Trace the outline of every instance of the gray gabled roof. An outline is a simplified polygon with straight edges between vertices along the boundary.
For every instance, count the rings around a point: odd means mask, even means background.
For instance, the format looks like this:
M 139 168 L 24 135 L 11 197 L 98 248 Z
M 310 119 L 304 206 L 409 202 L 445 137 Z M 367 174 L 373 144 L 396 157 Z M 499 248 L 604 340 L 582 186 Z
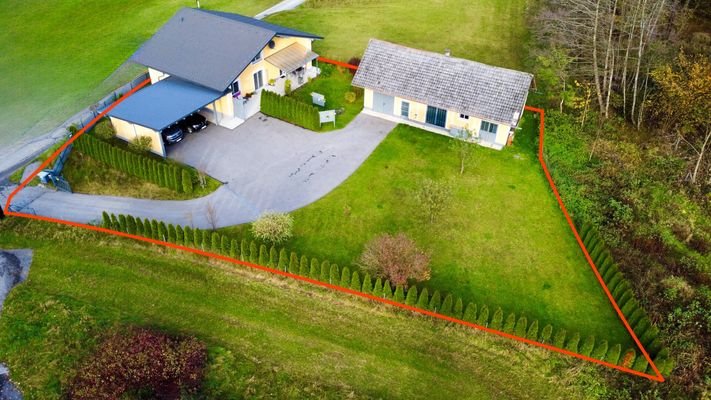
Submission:
M 249 64 L 256 55 L 276 36 L 296 36 L 318 39 L 318 36 L 264 22 L 236 14 L 188 8 L 184 8 L 179 11 L 133 54 L 130 60 L 135 62 L 198 84 L 214 90 L 224 91 Z
M 493 66 L 436 53 L 419 50 L 371 38 L 352 83 L 355 86 L 366 88 L 388 95 L 392 95 L 473 116 L 489 121 L 510 125 L 515 125 L 525 104 L 532 78 L 532 74 Z

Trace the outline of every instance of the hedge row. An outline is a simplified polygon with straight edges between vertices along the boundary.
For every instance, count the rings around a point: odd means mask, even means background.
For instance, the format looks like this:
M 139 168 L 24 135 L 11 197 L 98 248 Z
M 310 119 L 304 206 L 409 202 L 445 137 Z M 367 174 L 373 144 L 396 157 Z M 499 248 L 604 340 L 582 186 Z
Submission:
M 668 372 L 673 368 L 672 361 L 668 358 L 669 350 L 663 347 L 658 328 L 653 325 L 646 312 L 640 305 L 636 298 L 629 282 L 624 276 L 615 262 L 596 228 L 584 222 L 580 230 L 580 236 L 591 258 L 595 264 L 601 276 L 631 327 L 649 354 L 654 359 L 659 358 L 664 361 L 655 363 L 662 373 Z
M 316 131 L 320 129 L 320 119 L 318 110 L 316 107 L 287 96 L 281 96 L 275 93 L 267 91 L 262 91 L 261 98 L 261 112 L 265 114 L 311 130 Z
M 74 143 L 74 149 L 113 168 L 151 182 L 163 187 L 169 188 L 177 192 L 192 193 L 194 188 L 193 181 L 195 177 L 191 170 L 177 165 L 173 165 L 155 160 L 147 156 L 127 151 L 88 134 L 83 134 Z
M 599 341 L 592 335 L 582 338 L 579 332 L 570 334 L 564 329 L 555 330 L 549 323 L 543 326 L 536 319 L 529 322 L 527 316 L 506 313 L 500 308 L 492 310 L 487 306 L 464 302 L 461 298 L 442 294 L 436 290 L 430 295 L 428 288 L 418 289 L 417 285 L 406 289 L 400 285 L 393 287 L 388 280 L 375 279 L 366 273 L 363 277 L 358 270 L 352 270 L 347 266 L 340 267 L 327 261 L 302 255 L 251 241 L 232 239 L 217 232 L 178 226 L 154 220 L 135 218 L 131 216 L 109 214 L 103 212 L 103 226 L 116 230 L 213 252 L 249 262 L 267 266 L 287 272 L 303 276 L 435 312 L 536 341 L 549 344 L 597 359 L 643 371 L 648 368 L 646 359 L 642 356 L 637 357 L 635 349 L 628 349 L 623 352 L 620 344 L 609 345 L 606 340 Z M 664 350 L 657 355 L 655 362 L 660 368 L 668 363 L 668 351 Z

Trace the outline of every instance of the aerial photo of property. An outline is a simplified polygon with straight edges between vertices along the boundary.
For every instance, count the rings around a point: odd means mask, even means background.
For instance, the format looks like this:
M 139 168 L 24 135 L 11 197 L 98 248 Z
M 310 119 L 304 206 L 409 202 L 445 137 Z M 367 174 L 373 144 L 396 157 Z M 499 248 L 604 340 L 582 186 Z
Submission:
M 0 0 L 0 400 L 43 399 L 593 399 L 614 400 L 711 399 L 711 5 L 699 0 Z

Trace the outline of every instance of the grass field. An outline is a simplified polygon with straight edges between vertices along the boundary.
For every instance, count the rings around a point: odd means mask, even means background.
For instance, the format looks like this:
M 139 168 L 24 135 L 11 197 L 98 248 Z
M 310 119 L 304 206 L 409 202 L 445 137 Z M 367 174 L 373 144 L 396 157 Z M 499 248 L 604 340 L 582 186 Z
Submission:
M 139 69 L 129 68 L 113 73 L 133 52 L 182 6 L 195 7 L 195 0 L 127 0 L 121 1 L 105 0 L 87 1 L 77 0 L 25 1 L 9 0 L 0 2 L 0 14 L 3 18 L 0 40 L 3 55 L 0 59 L 0 121 L 0 145 L 11 143 L 23 136 L 35 136 L 53 128 L 75 113 L 103 97 L 113 89 L 127 82 L 139 73 Z M 279 0 L 202 0 L 202 7 L 253 15 L 275 4 Z
M 62 390 L 80 360 L 88 354 L 106 329 L 119 325 L 149 326 L 173 334 L 193 334 L 208 344 L 211 353 L 206 398 L 457 398 L 478 399 L 501 398 L 588 398 L 587 390 L 600 384 L 599 368 L 570 359 L 460 327 L 455 327 L 334 292 L 206 260 L 199 257 L 92 232 L 14 218 L 0 223 L 0 248 L 33 248 L 35 252 L 28 281 L 12 290 L 0 320 L 0 359 L 7 363 L 26 399 L 61 399 Z
M 451 48 L 453 56 L 466 58 L 508 68 L 520 68 L 525 54 L 524 46 L 527 36 L 526 19 L 528 0 L 387 0 L 308 0 L 301 8 L 269 17 L 269 21 L 297 28 L 321 35 L 326 39 L 314 42 L 314 50 L 324 56 L 344 61 L 354 56 L 361 56 L 370 38 L 377 38 L 440 53 Z
M 366 242 L 379 233 L 405 232 L 432 255 L 432 278 L 424 286 L 457 295 L 467 300 L 521 314 L 573 331 L 589 334 L 628 346 L 631 340 L 612 308 L 586 262 L 561 213 L 544 177 L 535 155 L 534 133 L 536 121 L 529 119 L 524 124 L 525 130 L 519 132 L 515 146 L 500 151 L 477 148 L 472 165 L 460 177 L 456 155 L 448 146 L 449 138 L 401 125 L 393 131 L 358 170 L 342 184 L 322 199 L 293 213 L 295 221 L 295 236 L 286 246 L 343 265 L 354 265 Z M 432 225 L 420 215 L 414 197 L 415 189 L 424 178 L 449 181 L 453 188 L 453 197 L 442 218 Z M 240 236 L 248 234 L 246 226 L 230 229 Z

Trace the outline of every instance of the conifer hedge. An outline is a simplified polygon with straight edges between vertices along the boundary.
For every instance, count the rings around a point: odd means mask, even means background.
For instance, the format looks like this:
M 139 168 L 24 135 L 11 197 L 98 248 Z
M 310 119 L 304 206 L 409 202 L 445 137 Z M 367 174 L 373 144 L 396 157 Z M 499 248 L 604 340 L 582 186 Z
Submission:
M 265 114 L 305 128 L 311 130 L 316 131 L 320 130 L 320 120 L 318 110 L 315 106 L 297 100 L 291 97 L 285 96 L 281 96 L 275 93 L 267 91 L 262 91 L 261 98 L 261 112 Z

